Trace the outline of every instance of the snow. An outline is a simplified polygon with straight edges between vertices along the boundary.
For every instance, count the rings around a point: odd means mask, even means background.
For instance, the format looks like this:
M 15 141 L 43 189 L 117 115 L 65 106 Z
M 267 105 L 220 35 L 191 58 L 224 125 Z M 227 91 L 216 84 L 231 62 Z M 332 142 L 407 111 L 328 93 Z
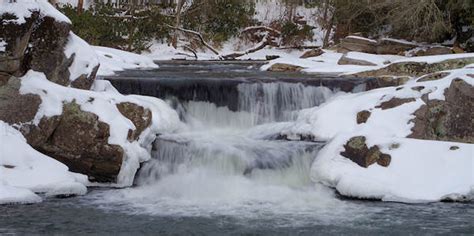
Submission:
M 0 52 L 5 52 L 7 44 L 4 40 L 0 38 Z
M 342 194 L 346 196 L 371 199 L 380 199 L 384 201 L 411 202 L 430 202 L 451 199 L 461 200 L 463 196 L 469 196 L 471 190 L 474 186 L 474 157 L 474 145 L 468 144 L 421 140 L 402 138 L 393 138 L 377 137 L 377 144 L 382 147 L 381 151 L 391 155 L 392 161 L 388 167 L 384 167 L 374 164 L 365 169 L 339 154 L 343 150 L 342 146 L 352 135 L 343 135 L 337 137 L 321 150 L 312 167 L 312 180 L 334 187 Z M 399 144 L 398 148 L 390 150 L 390 144 Z M 449 150 L 453 146 L 458 146 L 458 150 Z
M 58 21 L 69 23 L 72 23 L 68 18 L 57 10 L 50 4 L 45 0 L 19 0 L 16 2 L 10 3 L 9 0 L 0 0 L 0 15 L 7 13 L 12 13 L 19 19 L 8 21 L 13 22 L 17 24 L 22 24 L 26 22 L 26 18 L 31 17 L 32 11 L 39 11 L 42 16 L 47 16 L 55 18 Z
M 96 114 L 101 122 L 107 123 L 110 127 L 110 136 L 108 140 L 108 144 L 115 144 L 120 146 L 125 150 L 125 155 L 117 183 L 117 186 L 129 186 L 132 184 L 134 175 L 140 163 L 150 158 L 150 140 L 154 138 L 158 132 L 171 132 L 179 127 L 180 123 L 177 113 L 173 110 L 165 103 L 158 99 L 153 99 L 153 102 L 149 102 L 151 98 L 145 98 L 138 96 L 125 96 L 116 92 L 107 81 L 96 81 L 94 87 L 97 91 L 89 91 L 61 86 L 47 80 L 43 73 L 33 71 L 29 71 L 22 79 L 22 85 L 20 89 L 20 94 L 37 94 L 41 97 L 42 101 L 33 123 L 37 125 L 42 117 L 49 117 L 62 114 L 63 103 L 69 103 L 73 101 L 79 105 L 83 111 L 90 112 Z M 152 126 L 143 132 L 138 141 L 130 142 L 127 140 L 128 130 L 136 129 L 132 122 L 123 116 L 115 105 L 123 102 L 130 102 L 141 105 L 153 111 L 153 119 Z
M 42 201 L 41 197 L 40 197 L 30 190 L 22 188 L 12 187 L 13 186 L 2 185 L 2 183 L 0 183 L 0 205 L 5 204 L 10 204 L 15 203 L 26 204 L 37 203 Z
M 346 38 L 350 39 L 354 39 L 366 41 L 373 43 L 375 43 L 376 45 L 377 41 L 376 40 L 370 39 L 363 37 L 351 35 L 352 36 L 347 36 Z
M 474 57 L 474 53 L 462 53 L 458 54 L 454 54 L 438 55 L 430 56 L 412 57 L 394 61 L 394 63 L 407 62 L 423 62 L 431 64 L 434 63 L 440 62 L 445 60 L 454 59 L 466 58 L 470 58 Z
M 158 64 L 157 66 L 150 57 L 148 57 L 128 52 L 116 49 L 110 48 L 105 47 L 93 46 L 93 50 L 97 53 L 100 63 L 98 75 L 112 75 L 118 71 L 122 71 L 128 69 L 147 69 L 158 68 Z
M 73 33 L 71 31 L 68 38 L 68 42 L 64 50 L 65 55 L 69 58 L 74 55 L 74 59 L 73 62 L 69 68 L 70 76 L 70 81 L 73 81 L 77 79 L 82 75 L 86 75 L 88 78 L 93 72 L 94 68 L 99 65 L 99 61 L 94 51 L 89 44 Z
M 287 127 L 282 133 L 290 137 L 298 137 L 302 134 L 314 136 L 316 140 L 328 141 L 327 145 L 319 154 L 312 167 L 312 180 L 336 188 L 342 195 L 364 198 L 374 198 L 386 201 L 416 202 L 423 201 L 437 201 L 449 198 L 460 199 L 473 196 L 469 189 L 474 189 L 474 144 L 469 144 L 409 139 L 405 137 L 411 133 L 413 114 L 424 103 L 420 97 L 427 93 L 430 99 L 444 100 L 444 92 L 454 79 L 459 78 L 474 86 L 474 80 L 467 74 L 474 74 L 474 68 L 466 68 L 448 71 L 449 75 L 442 79 L 433 81 L 419 82 L 415 79 L 408 81 L 404 86 L 383 88 L 355 94 L 338 93 L 327 102 L 318 107 L 308 109 L 301 111 L 297 120 L 294 124 Z M 359 166 L 339 154 L 344 150 L 343 145 L 353 136 L 365 136 L 368 147 L 378 145 L 382 152 L 392 155 L 392 163 L 386 168 L 375 164 L 366 169 Z M 412 98 L 416 100 L 390 109 L 376 108 L 383 102 L 396 98 Z M 360 124 L 356 123 L 357 112 L 367 110 L 372 113 L 366 123 Z M 412 90 L 416 86 L 425 86 L 421 91 Z M 400 147 L 394 149 L 389 147 L 394 143 L 398 143 Z M 450 150 L 450 146 L 458 146 L 459 150 Z
M 86 176 L 69 172 L 67 167 L 63 164 L 35 150 L 27 144 L 25 139 L 20 132 L 0 120 L 0 150 L 2 150 L 0 157 L 0 203 L 11 203 L 15 202 L 22 203 L 30 203 L 42 201 L 40 197 L 33 192 L 44 193 L 48 196 L 65 195 L 84 195 L 87 191 L 85 185 L 88 181 Z

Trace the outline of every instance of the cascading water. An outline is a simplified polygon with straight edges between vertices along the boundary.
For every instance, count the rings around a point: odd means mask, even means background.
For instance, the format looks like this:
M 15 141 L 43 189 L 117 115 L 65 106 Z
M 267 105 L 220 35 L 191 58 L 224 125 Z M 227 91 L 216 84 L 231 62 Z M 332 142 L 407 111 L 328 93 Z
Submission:
M 299 110 L 316 106 L 321 104 L 334 94 L 331 89 L 322 86 L 289 81 L 249 81 L 238 79 L 229 82 L 215 81 L 209 82 L 215 90 L 211 91 L 200 80 L 199 85 L 187 86 L 183 89 L 166 89 L 156 86 L 162 99 L 168 99 L 175 108 L 187 127 L 174 134 L 162 134 L 155 141 L 151 160 L 143 164 L 135 180 L 136 187 L 109 194 L 106 200 L 131 202 L 133 209 L 152 214 L 205 215 L 213 214 L 254 216 L 259 217 L 277 212 L 282 216 L 314 211 L 331 211 L 328 205 L 341 204 L 326 190 L 316 189 L 315 184 L 309 180 L 311 164 L 323 144 L 314 142 L 280 140 L 276 138 L 281 130 L 291 124 Z

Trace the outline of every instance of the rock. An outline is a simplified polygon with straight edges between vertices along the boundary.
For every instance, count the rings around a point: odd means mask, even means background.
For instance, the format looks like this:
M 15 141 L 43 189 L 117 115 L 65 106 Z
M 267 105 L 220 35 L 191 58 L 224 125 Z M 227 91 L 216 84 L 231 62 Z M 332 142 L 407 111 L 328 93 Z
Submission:
M 318 48 L 316 49 L 312 49 L 305 52 L 299 57 L 301 58 L 305 58 L 316 57 L 321 55 L 325 52 L 322 49 Z
M 268 71 L 277 72 L 297 72 L 302 70 L 304 68 L 299 66 L 289 64 L 279 63 L 274 63 L 268 70 Z
M 459 146 L 452 146 L 451 145 L 450 150 L 458 150 L 459 148 Z
M 338 64 L 341 65 L 353 65 L 370 66 L 375 66 L 378 65 L 371 62 L 360 59 L 354 59 L 347 56 L 348 55 L 344 55 L 339 59 Z
M 351 51 L 361 52 L 375 54 L 377 51 L 377 41 L 370 39 L 357 36 L 347 36 L 346 38 L 342 39 L 337 51 L 341 53 L 345 53 Z
M 417 45 L 413 43 L 407 42 L 406 41 L 387 38 L 382 39 L 378 42 L 376 50 L 376 54 L 389 54 L 398 55 L 402 54 L 406 51 L 410 50 L 416 47 L 417 47 Z
M 450 86 L 445 92 L 445 101 L 439 100 L 428 100 L 427 95 L 425 98 L 426 105 L 421 106 L 415 113 L 414 125 L 412 132 L 408 137 L 413 138 L 432 140 L 436 140 L 471 143 L 474 143 L 474 115 L 474 87 L 468 83 L 461 79 L 456 79 L 451 82 Z
M 33 120 L 38 110 L 41 103 L 41 99 L 40 96 L 31 94 L 22 95 L 18 92 L 21 86 L 21 80 L 16 78 L 11 78 L 6 85 L 0 87 L 0 119 L 10 124 L 18 124 L 30 122 L 32 120 Z
M 13 76 L 20 77 L 25 74 L 28 70 L 33 70 L 45 73 L 47 79 L 55 83 L 65 86 L 70 86 L 82 89 L 90 89 L 94 80 L 99 66 L 95 64 L 92 73 L 79 76 L 79 78 L 70 78 L 69 68 L 74 60 L 74 54 L 69 58 L 64 54 L 64 49 L 68 42 L 71 31 L 71 24 L 57 20 L 36 10 L 33 10 L 31 16 L 25 18 L 25 22 L 18 24 L 13 20 L 17 17 L 7 13 L 0 15 L 0 37 L 6 42 L 6 51 L 0 54 L 0 85 L 5 83 L 6 78 Z
M 360 166 L 366 168 L 375 163 L 377 163 L 382 166 L 386 167 L 390 164 L 391 156 L 387 154 L 382 153 L 377 146 L 373 146 L 369 148 L 366 144 L 366 138 L 363 136 L 357 136 L 351 138 L 344 146 L 345 150 L 339 154 L 351 160 Z
M 47 141 L 39 146 L 33 146 L 34 148 L 47 155 L 54 158 L 67 165 L 71 171 L 86 174 L 91 181 L 106 182 L 115 182 L 121 167 L 124 154 L 122 147 L 115 145 L 108 144 L 108 139 L 110 135 L 109 126 L 105 123 L 98 120 L 98 116 L 89 112 L 82 111 L 79 105 L 73 102 L 64 104 L 63 108 L 63 112 L 54 131 Z
M 391 157 L 390 155 L 381 153 L 378 159 L 377 160 L 377 164 L 381 165 L 379 166 L 388 167 L 390 165 L 391 161 Z
M 415 52 L 415 56 L 423 56 L 440 55 L 453 54 L 454 52 L 452 48 L 440 46 L 436 46 L 434 47 L 430 47 L 422 49 L 419 50 Z
M 133 103 L 127 102 L 117 104 L 117 107 L 121 114 L 133 122 L 136 128 L 135 130 L 129 130 L 129 135 L 128 137 L 130 141 L 138 139 L 140 135 L 145 129 L 151 125 L 152 119 L 152 115 L 151 111 Z
M 441 71 L 462 68 L 470 64 L 474 64 L 474 57 L 465 57 L 467 58 L 450 59 L 435 63 L 415 62 L 403 62 L 393 63 L 383 68 L 375 70 L 370 71 L 366 71 L 354 74 L 351 76 L 360 77 L 369 77 L 392 76 L 402 76 L 419 77 L 424 75 Z
M 371 112 L 367 110 L 364 110 L 357 113 L 357 119 L 356 117 L 357 124 L 359 124 L 366 123 L 371 114 Z
M 379 105 L 374 108 L 380 108 L 383 110 L 389 109 L 400 106 L 401 105 L 407 103 L 417 101 L 413 98 L 398 98 L 394 97 L 388 101 L 383 102 Z
M 267 55 L 265 56 L 266 60 L 272 60 L 280 58 L 280 56 L 278 55 Z

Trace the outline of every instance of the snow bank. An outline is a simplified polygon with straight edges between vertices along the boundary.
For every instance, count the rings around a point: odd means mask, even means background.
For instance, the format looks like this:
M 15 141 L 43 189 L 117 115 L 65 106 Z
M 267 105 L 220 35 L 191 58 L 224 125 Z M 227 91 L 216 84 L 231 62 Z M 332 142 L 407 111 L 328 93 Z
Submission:
M 67 167 L 61 163 L 35 150 L 27 144 L 25 139 L 20 132 L 0 120 L 0 203 L 11 203 L 15 202 L 22 203 L 30 203 L 42 201 L 40 197 L 32 192 L 43 193 L 49 196 L 62 195 L 84 195 L 87 191 L 85 185 L 88 181 L 86 176 L 69 172 Z
M 367 168 L 362 168 L 347 158 L 340 155 L 344 148 L 342 147 L 353 135 L 342 135 L 337 137 L 321 150 L 312 167 L 311 180 L 336 188 L 342 195 L 360 198 L 375 199 L 380 199 L 384 201 L 413 202 L 428 202 L 449 199 L 461 200 L 465 197 L 473 197 L 469 194 L 474 187 L 474 145 L 457 143 L 398 138 L 373 137 L 383 152 L 391 155 L 391 163 L 387 168 L 379 165 L 372 165 Z M 390 148 L 394 144 L 398 144 L 399 148 Z M 456 150 L 449 150 L 454 146 L 460 148 Z
M 319 140 L 328 141 L 327 145 L 319 154 L 312 167 L 312 180 L 336 188 L 342 195 L 364 198 L 375 198 L 387 201 L 415 202 L 422 201 L 439 201 L 447 198 L 458 199 L 465 197 L 470 197 L 470 189 L 474 189 L 474 144 L 469 144 L 410 139 L 404 138 L 411 133 L 413 114 L 424 103 L 420 96 L 428 94 L 429 99 L 444 100 L 444 90 L 449 87 L 453 79 L 460 78 L 474 86 L 474 80 L 466 74 L 474 74 L 474 69 L 468 67 L 461 69 L 448 71 L 449 75 L 443 79 L 423 82 L 418 82 L 414 79 L 408 82 L 404 86 L 383 88 L 356 94 L 348 94 L 340 93 L 321 106 L 301 111 L 296 123 L 282 133 L 289 137 L 297 137 L 302 134 L 312 136 Z M 390 165 L 386 168 L 374 164 L 366 169 L 339 154 L 344 150 L 343 145 L 353 136 L 366 136 L 368 146 L 378 145 L 382 152 L 392 156 Z M 377 106 L 393 98 L 409 98 L 413 100 L 399 106 L 383 110 Z M 356 124 L 357 113 L 363 110 L 369 110 L 371 114 L 366 123 Z M 449 150 L 456 145 L 459 149 Z
M 49 117 L 62 114 L 63 103 L 73 101 L 79 105 L 83 111 L 90 112 L 96 114 L 101 122 L 107 123 L 110 127 L 110 136 L 108 140 L 108 144 L 115 144 L 120 146 L 125 150 L 125 155 L 120 173 L 117 182 L 117 186 L 129 186 L 132 184 L 134 175 L 140 162 L 147 161 L 150 157 L 151 140 L 155 138 L 156 134 L 160 132 L 171 132 L 179 127 L 180 123 L 177 113 L 173 110 L 165 103 L 157 98 L 150 102 L 151 98 L 145 98 L 138 96 L 125 96 L 117 93 L 107 81 L 96 81 L 94 87 L 98 91 L 89 91 L 62 86 L 54 83 L 47 80 L 44 74 L 33 71 L 29 71 L 22 79 L 22 85 L 20 89 L 20 94 L 37 94 L 41 97 L 42 101 L 33 123 L 37 125 L 42 117 Z M 132 122 L 121 114 L 116 105 L 123 102 L 130 102 L 140 105 L 153 111 L 153 121 L 151 127 L 144 131 L 138 141 L 131 142 L 127 141 L 128 129 L 134 130 L 135 126 Z
M 113 75 L 117 71 L 122 71 L 128 69 L 133 69 L 144 68 L 149 69 L 154 68 L 158 68 L 151 58 L 144 56 L 120 50 L 105 47 L 93 46 L 93 50 L 97 53 L 100 63 L 98 75 Z
M 26 22 L 26 18 L 30 18 L 33 11 L 39 11 L 41 15 L 46 16 L 52 17 L 59 21 L 70 23 L 72 22 L 64 15 L 58 11 L 50 4 L 45 0 L 19 0 L 10 4 L 10 0 L 0 0 L 0 15 L 7 13 L 13 14 L 18 18 L 9 22 L 14 22 L 17 24 L 22 24 Z

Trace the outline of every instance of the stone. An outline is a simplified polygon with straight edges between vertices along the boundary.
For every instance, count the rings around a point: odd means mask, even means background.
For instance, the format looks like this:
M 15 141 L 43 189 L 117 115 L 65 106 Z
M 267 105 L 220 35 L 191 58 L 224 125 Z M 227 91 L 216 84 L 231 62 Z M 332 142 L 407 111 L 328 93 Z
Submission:
M 417 101 L 413 98 L 398 98 L 394 97 L 388 101 L 383 102 L 379 105 L 374 108 L 380 108 L 383 110 L 394 108 L 404 104 L 407 103 Z
M 289 64 L 281 63 L 274 63 L 268 70 L 268 71 L 277 72 L 297 72 L 302 70 L 304 68 L 299 66 Z
M 136 104 L 128 102 L 118 103 L 117 107 L 121 114 L 127 118 L 132 121 L 136 128 L 135 130 L 129 130 L 129 136 L 129 141 L 136 140 L 145 129 L 151 125 L 152 119 L 152 115 L 151 111 L 140 106 Z
M 65 86 L 70 86 L 81 89 L 90 89 L 95 78 L 98 69 L 98 65 L 93 68 L 93 72 L 90 75 L 84 74 L 76 78 L 70 78 L 69 66 L 74 62 L 74 54 L 69 58 L 64 54 L 64 49 L 68 42 L 71 31 L 71 24 L 57 20 L 38 11 L 33 11 L 31 16 L 25 18 L 25 22 L 21 24 L 17 24 L 11 20 L 17 17 L 8 13 L 0 15 L 0 37 L 6 42 L 6 49 L 4 53 L 0 53 L 0 86 L 6 83 L 6 79 L 12 76 L 20 77 L 25 74 L 28 70 L 33 70 L 44 73 L 49 81 Z
M 426 105 L 422 106 L 414 113 L 415 117 L 412 121 L 414 125 L 412 132 L 408 137 L 413 138 L 431 140 L 435 140 L 470 143 L 474 143 L 474 112 L 474 87 L 468 83 L 461 79 L 454 79 L 451 83 L 448 89 L 445 90 L 445 101 L 439 100 L 428 100 L 428 96 L 424 97 Z
M 377 41 L 370 39 L 357 36 L 347 36 L 346 38 L 342 39 L 337 51 L 341 53 L 345 53 L 351 51 L 361 52 L 375 54 L 377 50 Z
M 280 56 L 278 55 L 267 55 L 265 56 L 266 60 L 272 60 L 280 58 Z
M 355 59 L 351 58 L 346 55 L 344 55 L 339 59 L 338 64 L 341 65 L 353 65 L 370 66 L 377 66 L 377 64 L 367 61 L 360 59 Z
M 110 135 L 109 126 L 105 123 L 99 121 L 98 116 L 89 112 L 82 111 L 77 103 L 72 102 L 64 104 L 62 114 L 57 125 L 49 138 L 39 146 L 32 146 L 37 150 L 67 165 L 71 171 L 86 174 L 91 181 L 104 182 L 115 182 L 121 167 L 124 154 L 123 148 L 117 145 L 108 144 L 108 139 Z
M 415 56 L 425 56 L 440 55 L 453 54 L 454 52 L 452 48 L 440 46 L 436 46 L 434 47 L 430 47 L 419 50 L 415 52 Z
M 367 110 L 364 110 L 357 113 L 357 119 L 356 117 L 357 124 L 359 124 L 366 123 L 371 114 L 371 112 Z
M 321 55 L 325 52 L 322 49 L 318 48 L 316 49 L 312 49 L 305 52 L 299 57 L 301 58 L 305 58 L 316 57 Z
M 362 136 L 351 137 L 344 146 L 344 151 L 339 154 L 351 160 L 360 166 L 366 168 L 375 163 L 377 163 L 382 166 L 385 167 L 389 166 L 391 160 L 391 156 L 389 154 L 385 154 L 381 152 L 378 146 L 373 146 L 369 148 L 366 143 L 366 137 Z
M 19 90 L 21 86 L 21 81 L 17 78 L 11 78 L 6 85 L 0 87 L 0 120 L 10 124 L 18 124 L 25 123 L 29 122 L 34 119 L 37 112 L 42 101 L 39 95 L 27 94 L 24 95 L 20 94 Z
M 450 150 L 458 150 L 459 148 L 459 146 L 452 146 L 451 145 Z
M 379 40 L 379 44 L 378 42 L 376 49 L 376 54 L 389 54 L 398 55 L 402 54 L 407 51 L 417 47 L 417 45 L 413 43 L 408 42 L 401 40 L 392 39 L 388 38 L 384 38 L 384 39 Z

